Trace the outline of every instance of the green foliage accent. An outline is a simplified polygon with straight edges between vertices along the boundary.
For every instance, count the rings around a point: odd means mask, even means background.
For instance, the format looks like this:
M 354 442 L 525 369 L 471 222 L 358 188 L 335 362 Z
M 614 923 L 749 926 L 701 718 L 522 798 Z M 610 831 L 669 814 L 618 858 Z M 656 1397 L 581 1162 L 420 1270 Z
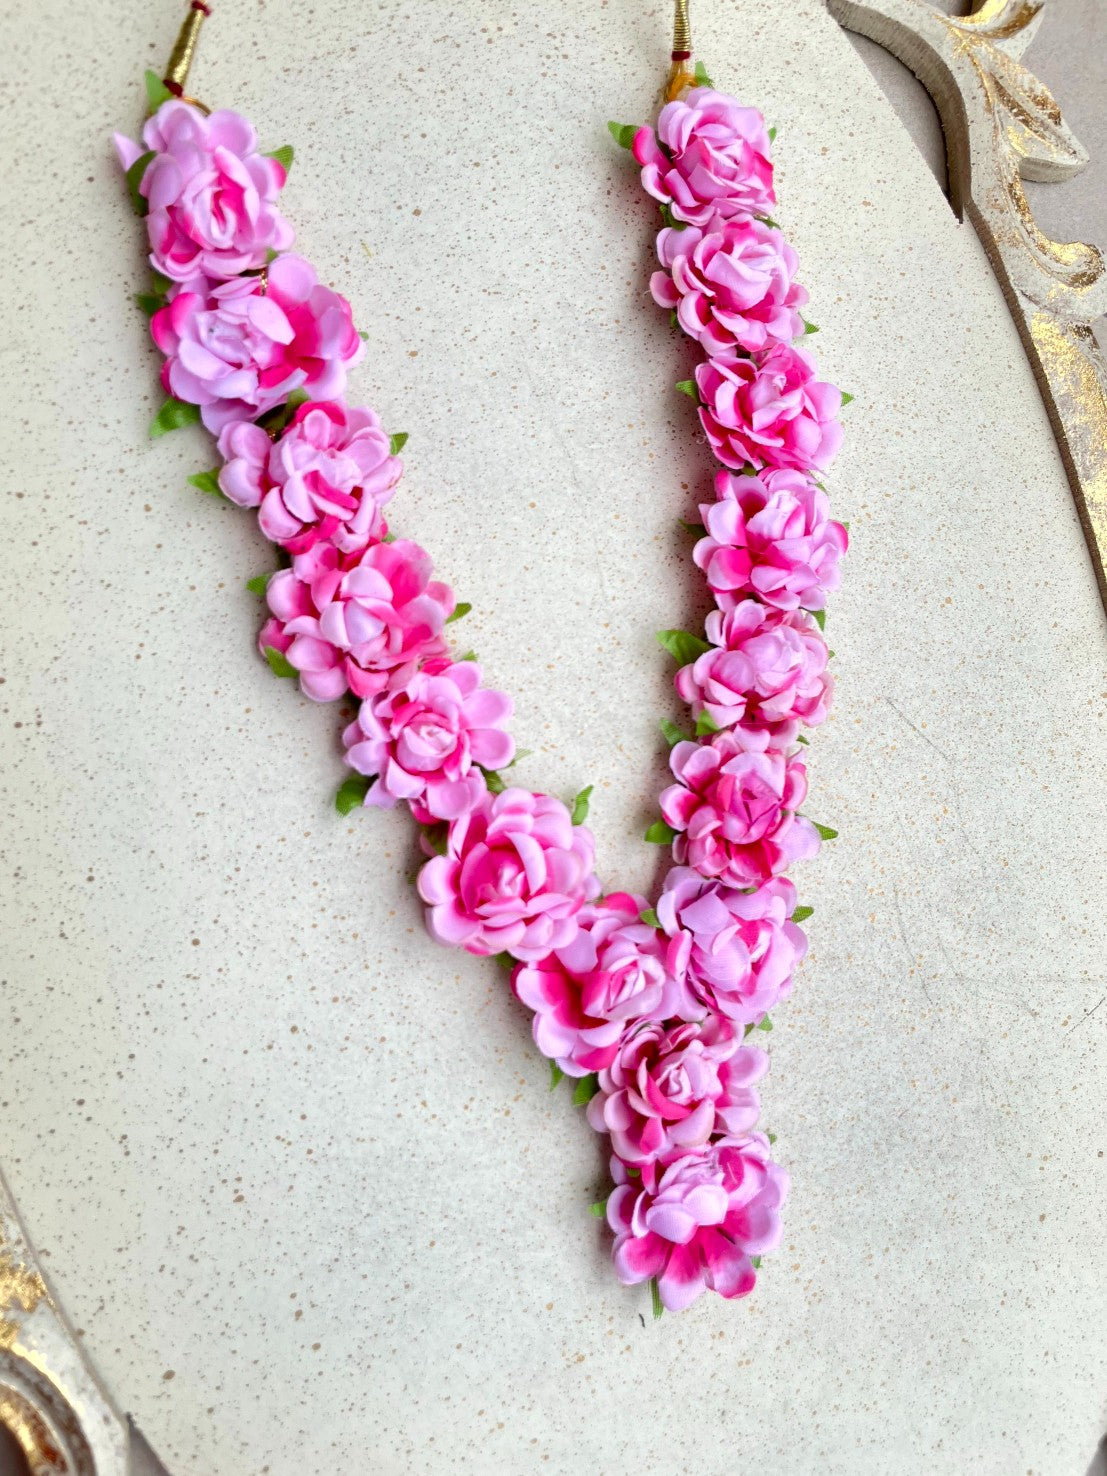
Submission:
M 285 145 L 269 152 L 268 157 L 272 158 L 282 165 L 286 173 L 291 169 L 294 158 L 294 148 L 290 145 Z
M 689 741 L 688 736 L 677 724 L 668 719 L 662 719 L 659 724 L 661 731 L 670 747 L 674 747 L 678 743 L 682 741 Z
M 714 84 L 708 75 L 702 61 L 697 61 L 694 72 L 695 82 L 697 86 L 713 87 Z
M 650 1279 L 650 1286 L 652 1306 L 652 1314 L 655 1321 L 662 1317 L 664 1309 L 661 1299 L 658 1281 L 656 1277 Z
M 585 1106 L 599 1090 L 598 1076 L 593 1073 L 580 1078 L 577 1082 L 573 1094 L 573 1105 L 578 1106 Z
M 773 1133 L 769 1132 L 766 1135 L 771 1146 L 777 1141 L 777 1135 Z
M 404 432 L 391 435 L 390 440 L 390 454 L 394 456 L 398 454 L 406 444 L 409 438 L 409 433 Z
M 590 1209 L 590 1213 L 594 1218 L 606 1218 L 606 1201 L 596 1201 L 591 1204 Z
M 297 670 L 293 667 L 284 654 L 274 647 L 268 645 L 265 649 L 266 659 L 271 669 L 278 677 L 287 678 L 293 678 L 298 676 Z
M 797 924 L 805 921 L 812 916 L 814 911 L 813 907 L 807 905 L 797 906 L 790 919 Z
M 571 821 L 574 826 L 583 824 L 588 817 L 590 805 L 590 799 L 594 786 L 590 785 L 583 789 L 576 795 L 571 808 Z
M 456 659 L 460 662 L 473 661 L 477 660 L 476 652 L 470 648 L 470 649 Z
M 346 816 L 354 809 L 362 805 L 373 781 L 365 775 L 353 775 L 345 780 L 338 790 L 335 797 L 335 807 L 339 814 Z
M 623 124 L 610 120 L 607 125 L 609 132 L 619 146 L 628 150 L 632 147 L 635 135 L 638 130 L 637 125 Z
M 772 229 L 780 229 L 779 223 L 770 215 L 756 217 Z
M 773 1027 L 772 1021 L 767 1014 L 757 1025 L 756 1028 L 761 1031 L 770 1032 L 772 1031 Z
M 696 384 L 693 379 L 687 379 L 676 383 L 675 387 L 677 391 L 688 396 L 694 400 L 698 401 L 698 392 Z
M 264 596 L 269 581 L 273 576 L 274 571 L 256 576 L 245 582 L 245 586 L 248 591 L 259 596 Z
M 814 610 L 809 612 L 821 631 L 825 632 L 826 618 L 826 613 L 825 609 Z
M 640 921 L 647 925 L 656 929 L 660 929 L 660 922 L 656 911 L 652 908 L 645 908 L 639 915 Z
M 507 787 L 501 775 L 498 771 L 482 769 L 488 790 L 491 794 L 500 794 Z
M 815 823 L 815 827 L 820 836 L 823 840 L 832 840 L 838 837 L 839 832 L 835 829 Z
M 810 335 L 819 332 L 818 326 L 804 318 L 801 313 L 801 319 L 804 323 L 804 335 Z
M 675 329 L 679 327 L 679 320 L 676 308 L 674 308 L 670 310 L 669 319 L 670 328 Z
M 171 431 L 200 421 L 200 407 L 171 397 L 160 408 L 151 424 L 149 433 L 151 438 L 157 438 Z
M 797 742 L 805 746 L 809 746 L 810 741 L 802 734 L 797 736 Z
M 855 397 L 853 394 L 847 392 L 843 392 L 841 398 L 841 403 L 843 407 L 853 401 Z
M 693 522 L 679 519 L 680 525 L 685 531 L 698 537 L 706 535 L 707 530 L 705 526 L 702 522 Z
M 695 732 L 697 737 L 702 737 L 720 731 L 719 725 L 713 720 L 709 714 L 705 711 L 700 714 L 696 721 Z
M 189 484 L 207 495 L 223 496 L 218 480 L 218 472 L 216 468 L 189 476 L 187 480 Z
M 137 158 L 125 173 L 125 180 L 133 207 L 137 215 L 144 216 L 149 212 L 147 202 L 139 191 L 139 186 L 147 168 L 155 156 L 155 151 L 147 151 Z
M 663 820 L 659 820 L 651 824 L 645 833 L 644 839 L 650 844 L 669 844 L 678 833 Z
M 144 73 L 144 79 L 149 111 L 152 115 L 165 101 L 170 99 L 173 95 L 161 78 L 151 70 L 147 69 Z
M 674 629 L 667 629 L 656 633 L 656 640 L 683 666 L 691 663 L 711 648 L 708 642 L 690 633 Z
M 471 611 L 472 607 L 471 603 L 465 602 L 460 602 L 456 606 L 453 612 L 447 619 L 445 623 L 448 624 L 453 623 L 463 618 Z
M 564 1077 L 565 1073 L 560 1069 L 555 1061 L 550 1061 L 550 1090 L 552 1091 L 556 1089 Z
M 770 143 L 774 142 L 778 132 L 778 128 L 774 125 L 767 130 Z
M 663 223 L 667 227 L 671 229 L 681 230 L 685 229 L 687 223 L 679 220 L 674 216 L 668 202 L 664 202 L 659 205 L 659 209 Z
M 444 855 L 448 847 L 449 828 L 447 822 L 443 821 L 423 827 L 423 835 L 430 848 L 438 855 Z
M 138 307 L 147 317 L 151 317 L 165 305 L 164 298 L 156 293 L 139 293 L 133 294 L 133 299 Z
M 762 1257 L 759 1255 L 751 1258 L 751 1263 L 755 1269 L 759 1269 L 762 1262 Z
M 509 953 L 502 952 L 494 956 L 494 962 L 510 970 L 514 969 L 518 961 Z

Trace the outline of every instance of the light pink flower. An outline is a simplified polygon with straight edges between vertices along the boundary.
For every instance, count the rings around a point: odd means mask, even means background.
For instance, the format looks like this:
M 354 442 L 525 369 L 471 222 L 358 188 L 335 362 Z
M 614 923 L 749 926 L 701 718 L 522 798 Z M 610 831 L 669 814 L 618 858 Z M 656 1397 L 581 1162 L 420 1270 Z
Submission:
M 622 1284 L 632 1285 L 657 1277 L 661 1302 L 670 1312 L 686 1308 L 707 1288 L 729 1299 L 747 1295 L 755 1286 L 756 1274 L 752 1259 L 777 1248 L 783 1230 L 779 1212 L 790 1188 L 787 1172 L 770 1159 L 768 1139 L 760 1133 L 729 1137 L 664 1164 L 647 1164 L 633 1180 L 617 1157 L 611 1163 L 617 1186 L 607 1201 L 607 1220 L 616 1237 L 613 1249 L 615 1271 Z
M 401 540 L 388 544 L 375 544 L 359 554 L 343 555 L 330 543 L 319 543 L 270 578 L 265 594 L 272 615 L 259 634 L 259 649 L 276 648 L 297 669 L 304 694 L 319 702 L 341 697 L 348 689 L 362 699 L 410 681 L 421 661 L 445 654 L 444 626 L 456 603 L 449 587 L 431 579 L 431 558 L 414 542 Z
M 373 410 L 331 402 L 308 402 L 300 405 L 275 443 L 258 425 L 233 420 L 221 430 L 217 446 L 226 463 L 219 474 L 219 485 L 228 498 L 243 507 L 259 507 L 259 525 L 268 538 L 295 554 L 305 552 L 321 539 L 331 542 L 344 553 L 360 552 L 372 541 L 379 541 L 387 530 L 381 510 L 391 497 L 404 466 L 390 451 L 390 441 Z
M 816 726 L 825 719 L 833 692 L 833 680 L 826 670 L 827 648 L 815 623 L 805 612 L 772 610 L 754 599 L 746 599 L 729 611 L 714 611 L 707 617 L 705 632 L 712 648 L 676 673 L 675 685 L 682 698 L 691 705 L 696 718 L 705 713 L 719 728 L 738 726 L 745 731 L 747 746 L 786 748 L 797 737 L 801 725 Z
M 501 728 L 512 712 L 511 699 L 501 692 L 480 687 L 481 668 L 473 661 L 453 663 L 446 657 L 427 662 L 402 685 L 363 701 L 357 719 L 343 732 L 347 763 L 359 773 L 375 778 L 365 797 L 365 804 L 391 808 L 399 799 L 409 802 L 419 823 L 453 819 L 479 805 L 487 789 L 482 769 L 496 770 L 511 762 L 515 749 L 514 740 Z
M 536 1047 L 568 1075 L 580 1077 L 611 1063 L 629 1024 L 641 1020 L 664 1020 L 687 1010 L 701 1013 L 664 963 L 665 941 L 655 928 L 639 920 L 647 905 L 644 898 L 615 892 L 582 909 L 578 916 L 579 930 L 567 945 L 516 968 L 511 982 L 518 998 L 535 1012 L 532 1025 Z
M 842 444 L 842 428 L 836 417 L 842 403 L 839 389 L 816 378 L 814 362 L 804 350 L 778 342 L 754 360 L 740 359 L 730 364 L 710 359 L 696 367 L 695 376 L 701 401 L 700 418 L 713 452 L 724 465 L 739 470 L 748 465 L 755 469 L 763 466 L 826 469 Z
M 282 252 L 292 244 L 293 232 L 275 204 L 287 176 L 279 161 L 259 153 L 253 125 L 234 111 L 218 110 L 206 116 L 196 107 L 178 99 L 170 99 L 145 123 L 143 134 L 144 149 L 118 134 L 115 141 L 125 170 L 144 152 L 156 152 L 140 179 L 139 192 L 148 202 L 147 224 L 153 268 L 175 282 L 188 282 L 200 275 L 222 281 L 264 265 L 270 251 Z
M 662 927 L 670 939 L 666 959 L 672 971 L 704 1006 L 731 1020 L 747 1024 L 758 1022 L 781 1000 L 791 994 L 794 971 L 806 953 L 807 939 L 799 926 L 790 920 L 796 906 L 796 890 L 788 879 L 776 876 L 752 891 L 741 891 L 718 881 L 708 881 L 689 868 L 675 867 L 667 874 L 656 910 Z
M 717 503 L 700 505 L 708 535 L 695 545 L 694 555 L 721 609 L 730 610 L 749 592 L 765 603 L 783 610 L 825 608 L 827 594 L 840 586 L 839 559 L 849 546 L 846 527 L 830 518 L 827 496 L 802 473 L 792 469 L 777 469 L 740 477 L 721 470 L 716 477 Z
M 711 1015 L 701 1023 L 687 1022 L 667 1027 L 648 1022 L 627 1033 L 612 1062 L 599 1072 L 599 1091 L 588 1104 L 588 1120 L 596 1131 L 610 1133 L 614 1151 L 625 1163 L 639 1165 L 703 1146 L 714 1133 L 723 1136 L 745 1132 L 756 1125 L 761 1103 L 753 1084 L 766 1074 L 769 1062 L 766 1052 L 743 1044 L 730 1022 Z
M 206 293 L 183 289 L 151 319 L 151 336 L 168 361 L 162 367 L 162 385 L 171 396 L 200 406 L 203 423 L 215 434 L 233 420 L 251 420 L 284 402 L 293 390 L 303 388 L 320 401 L 343 393 L 347 368 L 360 360 L 365 347 L 354 327 L 347 299 L 318 282 L 313 267 L 299 256 L 285 255 L 272 262 L 264 276 L 243 277 L 213 287 Z
M 793 861 L 810 858 L 819 852 L 819 835 L 813 824 L 796 813 L 807 793 L 806 769 L 800 760 L 777 749 L 750 751 L 741 734 L 730 730 L 718 733 L 705 743 L 680 742 L 671 751 L 670 764 L 677 781 L 660 795 L 662 817 L 677 833 L 672 852 L 677 863 L 686 863 L 705 878 L 717 878 L 737 888 L 754 885 L 786 870 Z
M 510 787 L 497 795 L 487 795 L 479 807 L 449 823 L 446 854 L 432 857 L 419 872 L 417 887 L 427 907 L 427 928 L 438 942 L 461 946 L 480 957 L 505 952 L 520 960 L 533 961 L 570 944 L 579 930 L 578 913 L 599 890 L 594 874 L 594 841 L 587 827 L 573 825 L 567 807 L 557 798 Z
M 702 226 L 715 214 L 727 217 L 743 214 L 767 214 L 775 202 L 769 138 L 762 114 L 756 109 L 741 106 L 736 99 L 706 87 L 693 88 L 662 108 L 658 120 L 656 137 L 650 128 L 639 128 L 633 142 L 634 157 L 642 167 L 642 185 L 655 198 L 670 205 L 674 218 Z
M 799 309 L 807 300 L 807 291 L 794 280 L 799 258 L 779 231 L 753 218 L 715 219 L 701 227 L 665 228 L 658 235 L 658 256 L 666 271 L 654 273 L 650 283 L 653 296 L 660 305 L 675 310 L 679 324 L 712 358 L 732 360 L 742 351 L 757 352 L 774 342 L 788 342 L 805 332 Z

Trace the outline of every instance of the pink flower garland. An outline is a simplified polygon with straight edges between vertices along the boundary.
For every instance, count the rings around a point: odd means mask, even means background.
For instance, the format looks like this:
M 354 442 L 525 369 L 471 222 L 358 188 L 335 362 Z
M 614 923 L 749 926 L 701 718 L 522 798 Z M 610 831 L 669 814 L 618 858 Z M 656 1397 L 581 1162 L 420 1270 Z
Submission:
M 445 625 L 463 611 L 416 543 L 392 540 L 381 513 L 401 476 L 400 437 L 386 437 L 374 412 L 343 403 L 346 372 L 364 353 L 348 303 L 288 249 L 293 234 L 276 207 L 287 164 L 258 152 L 254 129 L 234 112 L 203 113 L 180 99 L 165 101 L 143 130 L 146 149 L 117 135 L 117 149 L 149 231 L 156 292 L 146 300 L 170 398 L 155 424 L 159 431 L 199 416 L 217 436 L 223 467 L 195 480 L 258 512 L 261 531 L 285 552 L 286 565 L 256 582 L 271 610 L 258 644 L 271 665 L 319 702 L 354 694 L 361 707 L 343 734 L 351 773 L 338 807 L 408 805 L 422 829 L 426 860 L 417 883 L 433 938 L 510 964 L 512 990 L 533 1012 L 534 1039 L 556 1074 L 574 1077 L 591 1126 L 611 1138 L 614 1188 L 605 1205 L 620 1280 L 654 1282 L 656 1308 L 682 1309 L 708 1288 L 730 1299 L 752 1291 L 760 1256 L 777 1244 L 788 1179 L 756 1127 L 767 1055 L 744 1040 L 790 992 L 806 943 L 786 867 L 817 852 L 821 830 L 799 813 L 808 785 L 796 742 L 826 716 L 832 688 L 820 623 L 848 538 L 813 478 L 839 449 L 841 396 L 790 341 L 804 331 L 796 256 L 765 212 L 775 202 L 769 136 L 760 113 L 704 85 L 663 107 L 656 130 L 611 127 L 641 163 L 643 186 L 663 203 L 653 295 L 707 354 L 691 385 L 708 442 L 722 466 L 694 556 L 717 603 L 701 637 L 666 631 L 660 637 L 681 662 L 675 686 L 696 719 L 696 740 L 673 734 L 672 776 L 648 839 L 672 842 L 673 860 L 656 905 L 618 891 L 601 896 L 584 791 L 570 809 L 557 798 L 506 784 L 500 773 L 514 758 L 509 697 L 484 686 L 475 660 L 449 656 Z

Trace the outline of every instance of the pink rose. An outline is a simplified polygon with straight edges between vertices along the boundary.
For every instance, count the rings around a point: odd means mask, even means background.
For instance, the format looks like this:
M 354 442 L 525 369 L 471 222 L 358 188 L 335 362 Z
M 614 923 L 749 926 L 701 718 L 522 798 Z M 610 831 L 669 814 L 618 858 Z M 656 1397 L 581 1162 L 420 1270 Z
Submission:
M 692 88 L 660 110 L 656 138 L 649 128 L 638 129 L 633 142 L 634 157 L 642 167 L 642 185 L 652 196 L 670 205 L 674 218 L 703 226 L 714 213 L 723 216 L 767 214 L 775 202 L 769 138 L 762 115 L 755 109 L 741 106 L 736 99 L 706 87 Z
M 597 1132 L 609 1132 L 615 1152 L 625 1163 L 639 1165 L 701 1147 L 713 1134 L 734 1135 L 755 1127 L 761 1104 L 753 1084 L 768 1072 L 767 1053 L 744 1045 L 729 1022 L 711 1015 L 701 1023 L 688 1022 L 666 1027 L 658 1023 L 646 1023 L 626 1034 L 613 1061 L 599 1072 L 599 1091 L 588 1104 L 588 1120 Z
M 373 410 L 331 402 L 309 402 L 299 405 L 287 427 L 274 443 L 258 425 L 233 420 L 220 432 L 218 448 L 226 463 L 219 474 L 219 485 L 228 498 L 242 507 L 259 507 L 259 524 L 266 537 L 295 554 L 305 552 L 321 539 L 331 542 L 344 553 L 360 552 L 372 541 L 379 541 L 387 530 L 381 513 L 402 474 L 403 463 L 390 453 L 390 441 Z
M 666 271 L 654 273 L 650 283 L 653 296 L 660 305 L 675 310 L 682 329 L 700 343 L 709 358 L 732 360 L 742 351 L 759 352 L 774 342 L 788 342 L 804 332 L 804 324 L 798 310 L 807 300 L 807 291 L 794 280 L 799 258 L 778 230 L 752 218 L 715 219 L 703 227 L 665 228 L 658 235 L 658 255 Z
M 244 277 L 213 287 L 205 294 L 183 289 L 151 319 L 151 336 L 167 359 L 162 371 L 163 388 L 174 397 L 200 406 L 203 423 L 215 434 L 233 420 L 252 420 L 285 401 L 293 389 L 304 388 L 316 399 L 329 399 L 343 393 L 347 368 L 360 360 L 365 347 L 353 326 L 350 305 L 341 295 L 318 283 L 313 267 L 300 257 L 285 254 L 268 266 L 266 276 Z
M 793 861 L 811 858 L 819 851 L 820 838 L 813 824 L 796 813 L 807 793 L 806 769 L 799 758 L 774 749 L 750 751 L 739 733 L 723 730 L 704 743 L 680 742 L 671 751 L 670 764 L 678 783 L 667 788 L 659 799 L 665 823 L 678 832 L 672 852 L 677 863 L 686 863 L 705 878 L 717 878 L 736 888 L 754 885 L 787 869 Z
M 622 1284 L 633 1285 L 657 1277 L 661 1303 L 670 1311 L 682 1310 L 708 1288 L 728 1299 L 748 1295 L 757 1279 L 752 1259 L 776 1248 L 782 1235 L 780 1209 L 787 1196 L 790 1181 L 785 1170 L 770 1160 L 768 1139 L 761 1133 L 750 1133 L 743 1137 L 728 1137 L 665 1164 L 647 1164 L 633 1180 L 617 1157 L 611 1163 L 617 1186 L 607 1201 L 607 1220 L 616 1237 L 613 1249 L 615 1271 Z
M 701 400 L 700 419 L 715 456 L 726 466 L 739 470 L 748 465 L 822 470 L 829 466 L 841 444 L 842 430 L 837 418 L 842 396 L 836 387 L 815 378 L 815 365 L 805 350 L 778 342 L 755 360 L 740 359 L 730 364 L 711 359 L 697 366 L 695 376 Z
M 769 608 L 748 598 L 729 611 L 713 611 L 707 618 L 705 631 L 712 648 L 679 670 L 674 681 L 679 695 L 692 706 L 696 718 L 705 713 L 719 728 L 738 726 L 747 734 L 747 747 L 786 746 L 795 740 L 801 725 L 816 726 L 825 719 L 833 692 L 833 680 L 826 670 L 827 648 L 814 621 L 803 611 L 786 612 Z
M 512 702 L 504 693 L 480 687 L 481 668 L 471 660 L 452 664 L 447 657 L 428 662 L 402 685 L 365 700 L 355 721 L 345 730 L 346 762 L 359 773 L 375 778 L 365 797 L 365 804 L 391 808 L 399 799 L 409 802 L 419 823 L 453 819 L 479 805 L 487 789 L 482 769 L 496 770 L 511 762 L 516 747 L 501 725 L 511 716 Z
M 450 822 L 446 853 L 428 860 L 418 875 L 418 891 L 427 905 L 427 928 L 440 943 L 458 945 L 481 957 L 506 952 L 518 959 L 532 962 L 569 945 L 579 930 L 578 913 L 600 889 L 593 873 L 594 841 L 587 827 L 573 825 L 567 807 L 557 798 L 510 787 L 497 796 L 488 795 L 478 808 Z
M 421 661 L 445 654 L 444 626 L 456 603 L 450 587 L 430 579 L 431 558 L 415 542 L 400 540 L 390 544 L 375 544 L 359 554 L 343 555 L 330 543 L 319 543 L 271 577 L 265 592 L 272 615 L 259 634 L 259 649 L 276 648 L 297 669 L 304 694 L 319 702 L 341 697 L 348 689 L 362 699 L 410 681 Z
M 639 920 L 647 901 L 625 893 L 614 893 L 582 909 L 578 916 L 579 929 L 567 945 L 516 968 L 511 982 L 518 998 L 535 1012 L 532 1026 L 536 1047 L 568 1075 L 581 1077 L 611 1063 L 630 1022 L 667 1019 L 686 1010 L 698 1014 L 693 1001 L 671 975 L 664 962 L 665 943 L 655 928 Z
M 806 953 L 806 936 L 790 918 L 796 907 L 795 887 L 784 877 L 773 878 L 752 891 L 740 891 L 721 882 L 705 880 L 689 868 L 675 867 L 667 874 L 656 910 L 662 927 L 671 939 L 666 958 L 671 970 L 706 1007 L 731 1020 L 747 1024 L 757 1022 L 791 992 L 794 971 Z
M 766 604 L 784 610 L 825 608 L 827 594 L 840 586 L 839 560 L 849 545 L 844 525 L 830 519 L 827 496 L 798 470 L 778 469 L 741 477 L 721 470 L 715 480 L 718 502 L 700 505 L 708 535 L 697 543 L 693 554 L 722 610 L 730 610 L 750 591 Z
M 142 176 L 138 191 L 148 202 L 147 226 L 153 269 L 176 282 L 187 282 L 201 275 L 222 281 L 264 265 L 270 251 L 282 252 L 292 244 L 293 230 L 278 211 L 276 202 L 287 175 L 279 161 L 257 152 L 257 138 L 251 123 L 234 111 L 220 110 L 206 116 L 197 108 L 177 98 L 166 101 L 143 127 L 144 150 L 156 152 Z M 117 136 L 116 143 L 125 169 L 143 153 L 131 140 Z

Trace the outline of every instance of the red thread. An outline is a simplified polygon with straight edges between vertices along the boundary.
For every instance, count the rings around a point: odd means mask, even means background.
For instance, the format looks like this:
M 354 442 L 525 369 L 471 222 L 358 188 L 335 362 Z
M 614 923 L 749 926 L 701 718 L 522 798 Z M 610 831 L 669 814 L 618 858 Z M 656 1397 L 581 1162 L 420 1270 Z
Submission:
M 210 6 L 203 0 L 192 0 L 190 8 L 201 12 L 206 16 L 211 16 L 211 11 Z
M 170 93 L 175 97 L 179 98 L 183 96 L 183 89 L 180 84 L 170 79 L 163 79 L 163 84 Z
M 671 61 L 681 61 L 690 59 L 692 54 L 691 51 L 673 51 L 671 54 Z

